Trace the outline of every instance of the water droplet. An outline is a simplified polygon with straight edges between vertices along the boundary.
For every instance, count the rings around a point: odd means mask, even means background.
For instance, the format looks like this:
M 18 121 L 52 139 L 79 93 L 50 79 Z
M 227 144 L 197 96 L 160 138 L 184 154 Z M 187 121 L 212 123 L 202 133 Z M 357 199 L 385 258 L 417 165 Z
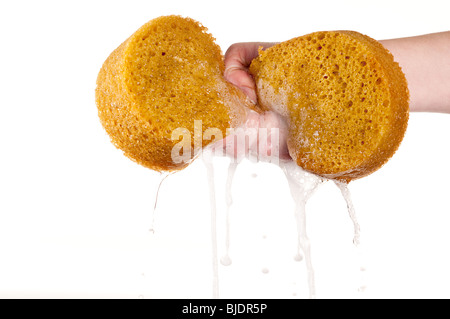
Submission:
M 262 271 L 263 274 L 268 274 L 269 273 L 269 269 L 267 268 L 263 268 Z
M 224 266 L 229 266 L 233 263 L 232 262 L 231 258 L 227 255 L 225 256 L 224 256 L 220 259 L 220 263 Z
M 360 293 L 364 293 L 366 291 L 367 287 L 365 286 L 361 286 L 358 288 L 358 292 Z
M 298 253 L 294 256 L 294 260 L 297 262 L 301 262 L 303 260 L 303 256 L 299 253 Z

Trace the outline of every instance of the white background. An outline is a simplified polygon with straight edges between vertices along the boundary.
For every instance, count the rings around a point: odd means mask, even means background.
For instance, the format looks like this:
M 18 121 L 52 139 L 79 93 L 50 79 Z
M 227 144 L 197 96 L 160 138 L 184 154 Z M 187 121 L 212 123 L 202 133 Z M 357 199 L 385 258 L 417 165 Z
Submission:
M 177 14 L 194 18 L 207 27 L 224 51 L 235 41 L 282 41 L 314 31 L 342 29 L 357 30 L 378 40 L 450 30 L 448 1 L 261 1 L 128 1 L 3 1 L 0 9 L 0 298 L 210 298 L 212 294 L 212 271 L 209 193 L 205 167 L 200 159 L 179 174 L 170 176 L 162 185 L 154 218 L 155 233 L 151 234 L 155 193 L 160 179 L 159 174 L 134 164 L 113 147 L 98 120 L 94 97 L 96 76 L 104 60 L 119 44 L 146 22 L 161 15 Z M 352 224 L 338 189 L 330 181 L 321 187 L 308 203 L 307 214 L 318 298 L 450 298 L 450 199 L 450 114 L 411 114 L 407 135 L 398 152 L 383 168 L 370 176 L 350 183 L 350 188 L 361 226 L 364 256 L 366 292 L 362 294 L 356 291 L 361 283 L 358 254 L 352 244 Z M 245 162 L 238 167 L 232 188 L 234 203 L 231 209 L 231 267 L 219 267 L 220 298 L 308 298 L 304 262 L 295 262 L 296 235 L 292 201 L 286 181 L 278 166 Z M 224 253 L 224 201 L 227 160 L 218 158 L 215 166 L 217 187 L 219 256 Z

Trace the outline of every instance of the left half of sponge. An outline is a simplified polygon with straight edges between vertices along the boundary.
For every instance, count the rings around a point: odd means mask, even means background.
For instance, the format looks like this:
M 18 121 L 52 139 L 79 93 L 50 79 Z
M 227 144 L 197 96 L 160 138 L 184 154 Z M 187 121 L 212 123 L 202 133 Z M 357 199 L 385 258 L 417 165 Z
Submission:
M 139 164 L 157 171 L 172 171 L 181 169 L 187 166 L 201 149 L 216 139 L 226 136 L 228 128 L 239 127 L 245 121 L 247 99 L 242 92 L 224 79 L 224 65 L 222 52 L 215 40 L 200 23 L 192 19 L 178 16 L 162 16 L 143 25 L 107 57 L 98 75 L 96 91 L 96 102 L 100 121 L 116 147 L 122 150 L 126 156 Z M 182 147 L 176 147 L 183 143 Z

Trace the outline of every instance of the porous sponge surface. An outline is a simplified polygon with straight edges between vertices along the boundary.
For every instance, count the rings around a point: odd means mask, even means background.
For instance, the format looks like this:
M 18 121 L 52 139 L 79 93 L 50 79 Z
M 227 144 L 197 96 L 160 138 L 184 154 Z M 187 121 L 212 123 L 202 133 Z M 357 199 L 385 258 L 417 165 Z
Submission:
M 192 19 L 175 16 L 163 16 L 150 21 L 139 29 L 109 55 L 102 67 L 97 78 L 96 101 L 101 122 L 114 144 L 133 160 L 142 165 L 157 171 L 169 171 L 184 168 L 189 162 L 174 163 L 171 154 L 173 148 L 180 140 L 172 140 L 172 132 L 178 128 L 186 128 L 191 136 L 192 158 L 195 138 L 200 138 L 202 147 L 212 141 L 201 138 L 208 128 L 218 128 L 225 137 L 227 128 L 240 126 L 245 119 L 245 98 L 242 93 L 223 78 L 224 66 L 222 53 L 215 40 L 200 23 Z M 194 120 L 202 121 L 202 136 L 194 137 Z
M 409 111 L 409 94 L 405 76 L 391 54 L 378 42 L 367 36 L 353 31 L 329 31 L 313 33 L 278 44 L 264 51 L 251 64 L 250 71 L 255 78 L 259 103 L 262 108 L 276 111 L 287 118 L 289 127 L 288 147 L 290 154 L 300 167 L 325 177 L 348 181 L 368 175 L 383 166 L 399 147 L 407 127 Z

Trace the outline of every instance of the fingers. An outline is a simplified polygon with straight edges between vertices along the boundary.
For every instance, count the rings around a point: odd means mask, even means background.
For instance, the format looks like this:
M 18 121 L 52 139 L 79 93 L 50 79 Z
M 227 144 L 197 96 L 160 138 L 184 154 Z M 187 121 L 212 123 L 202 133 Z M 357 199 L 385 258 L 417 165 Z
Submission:
M 256 104 L 256 96 L 255 83 L 251 75 L 249 74 L 248 69 L 253 59 L 257 57 L 259 46 L 264 49 L 274 45 L 276 43 L 258 42 L 251 42 L 249 43 L 237 43 L 230 46 L 225 55 L 225 73 L 224 75 L 227 80 L 241 89 L 249 98 L 252 102 Z
M 272 156 L 286 160 L 291 159 L 287 146 L 287 125 L 280 116 L 273 112 L 258 113 L 250 111 L 247 115 L 244 134 L 248 135 L 248 140 L 240 140 L 233 135 L 228 137 L 223 140 L 221 146 L 227 155 L 236 159 L 240 159 L 251 154 L 257 158 L 261 159 L 268 158 Z M 248 70 L 251 63 L 259 54 L 258 50 L 261 46 L 264 50 L 276 44 L 277 43 L 259 42 L 252 42 L 250 43 L 238 43 L 231 45 L 225 54 L 225 71 L 224 75 L 227 80 L 242 90 L 255 105 L 257 100 L 255 81 Z M 267 133 L 259 136 L 260 132 Z M 272 137 L 272 131 L 276 134 Z
M 269 111 L 264 113 L 258 113 L 251 110 L 248 114 L 247 120 L 244 126 L 237 130 L 232 130 L 231 133 L 222 140 L 213 145 L 214 153 L 224 155 L 233 158 L 236 162 L 240 162 L 243 158 L 252 159 L 256 159 L 259 161 L 267 161 L 272 162 L 277 160 L 291 160 L 287 144 L 288 129 L 286 121 L 279 115 L 274 112 Z

